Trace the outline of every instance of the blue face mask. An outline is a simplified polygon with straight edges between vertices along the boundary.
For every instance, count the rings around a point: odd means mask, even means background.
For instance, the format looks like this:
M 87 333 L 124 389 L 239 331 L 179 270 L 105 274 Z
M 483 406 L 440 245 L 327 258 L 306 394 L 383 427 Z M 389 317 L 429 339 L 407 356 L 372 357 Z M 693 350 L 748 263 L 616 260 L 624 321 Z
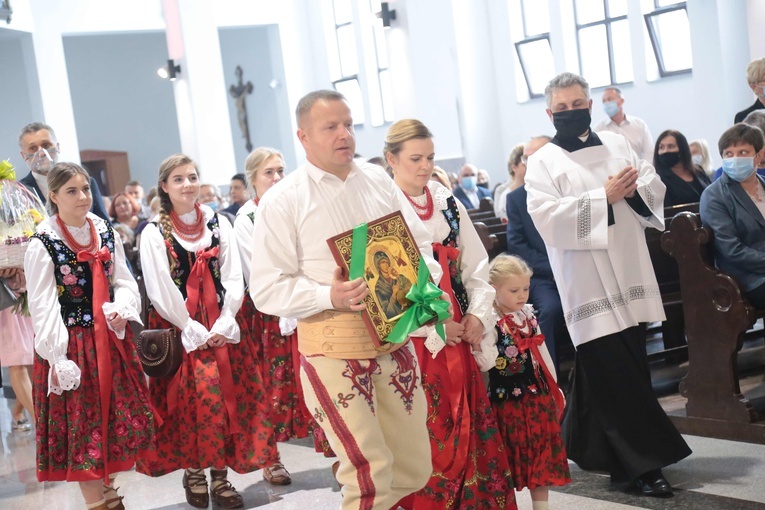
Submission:
M 731 158 L 724 158 L 722 162 L 722 168 L 724 173 L 730 178 L 736 181 L 741 182 L 745 180 L 753 174 L 755 170 L 753 161 L 754 157 L 733 157 Z
M 473 190 L 476 188 L 477 182 L 477 176 L 466 176 L 462 178 L 461 185 L 464 189 L 469 190 Z
M 217 212 L 219 208 L 219 203 L 215 201 L 211 201 L 213 202 L 209 202 L 202 204 L 209 207 L 215 212 Z
M 612 117 L 616 115 L 619 111 L 619 107 L 616 101 L 608 101 L 603 103 L 603 108 L 605 112 L 608 117 Z

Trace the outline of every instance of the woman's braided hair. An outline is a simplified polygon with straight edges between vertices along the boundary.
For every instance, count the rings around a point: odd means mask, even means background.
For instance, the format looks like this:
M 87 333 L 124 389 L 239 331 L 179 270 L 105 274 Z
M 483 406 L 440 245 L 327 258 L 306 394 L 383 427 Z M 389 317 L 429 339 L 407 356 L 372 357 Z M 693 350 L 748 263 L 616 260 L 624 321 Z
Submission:
M 160 165 L 157 190 L 157 195 L 160 201 L 159 222 L 164 239 L 168 245 L 167 250 L 168 259 L 171 272 L 177 265 L 177 261 L 170 248 L 174 242 L 173 235 L 173 227 L 170 215 L 174 207 L 168 194 L 163 187 L 172 172 L 181 165 L 192 164 L 198 176 L 199 174 L 199 169 L 192 159 L 183 154 L 175 154 L 165 159 Z

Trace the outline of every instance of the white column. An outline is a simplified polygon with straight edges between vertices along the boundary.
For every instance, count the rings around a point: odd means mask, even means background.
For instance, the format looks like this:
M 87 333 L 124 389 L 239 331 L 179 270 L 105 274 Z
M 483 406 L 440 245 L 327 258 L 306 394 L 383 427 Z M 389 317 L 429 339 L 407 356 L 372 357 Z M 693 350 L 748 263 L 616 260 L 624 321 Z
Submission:
M 62 0 L 50 1 L 33 0 L 29 5 L 34 26 L 32 34 L 33 53 L 25 53 L 28 69 L 36 69 L 36 79 L 29 79 L 30 84 L 39 84 L 39 102 L 42 106 L 42 112 L 35 112 L 39 117 L 28 121 L 41 121 L 51 126 L 54 130 L 61 148 L 60 161 L 80 162 L 79 150 L 62 37 L 59 20 L 63 5 Z M 32 105 L 36 103 L 35 98 L 38 91 L 32 90 L 30 93 Z
M 237 172 L 227 101 L 228 88 L 225 82 L 217 27 L 214 20 L 212 0 L 199 0 L 192 2 L 177 0 L 163 0 L 163 12 L 166 22 L 166 34 L 168 46 L 168 57 L 182 66 L 178 78 L 173 82 L 182 151 L 196 161 L 200 168 L 202 181 L 217 184 L 228 184 L 232 175 Z
M 493 52 L 497 50 L 492 47 L 490 28 L 488 2 L 493 0 L 470 1 L 466 0 L 452 0 L 453 20 L 455 31 L 456 52 L 460 93 L 460 113 L 465 156 L 467 161 L 487 170 L 491 176 L 493 183 L 505 178 L 505 155 L 503 149 L 500 120 L 496 110 L 499 102 L 495 70 L 493 64 Z

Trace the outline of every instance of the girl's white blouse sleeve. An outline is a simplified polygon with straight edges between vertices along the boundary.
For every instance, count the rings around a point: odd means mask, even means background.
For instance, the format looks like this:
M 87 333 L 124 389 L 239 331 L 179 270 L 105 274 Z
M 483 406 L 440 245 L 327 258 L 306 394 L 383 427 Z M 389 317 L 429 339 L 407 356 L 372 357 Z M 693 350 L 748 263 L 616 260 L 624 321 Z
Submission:
M 80 383 L 81 371 L 73 361 L 67 359 L 69 335 L 61 316 L 61 308 L 58 299 L 58 290 L 54 274 L 55 266 L 46 248 L 39 239 L 33 238 L 30 242 L 25 256 L 24 267 L 27 280 L 29 307 L 35 333 L 35 351 L 50 364 L 48 379 L 48 395 L 52 392 L 60 396 L 63 391 L 77 389 Z M 53 373 L 57 376 L 58 384 L 53 384 Z
M 233 228 L 240 256 L 243 276 L 245 282 L 249 282 L 250 272 L 250 268 L 252 261 L 252 244 L 254 224 L 250 219 L 248 215 L 250 211 L 254 212 L 255 208 L 247 205 L 252 201 L 250 201 L 239 210 L 235 219 Z
M 242 265 L 239 251 L 231 224 L 225 217 L 218 215 L 220 229 L 219 236 L 219 245 L 220 249 L 218 257 L 221 276 L 221 283 L 225 290 L 225 296 L 219 317 L 213 325 L 210 332 L 219 334 L 227 338 L 230 343 L 238 343 L 240 339 L 240 330 L 235 317 L 241 306 L 244 298 L 244 282 L 242 274 Z
M 112 285 L 114 292 L 114 301 L 105 303 L 102 308 L 106 316 L 116 312 L 122 318 L 142 324 L 140 317 L 141 300 L 138 286 L 133 276 L 127 266 L 125 252 L 121 239 L 119 235 L 114 235 L 115 244 L 114 251 Z M 125 328 L 114 332 L 119 339 L 124 339 L 125 335 Z M 111 325 L 107 322 L 107 326 L 111 329 Z

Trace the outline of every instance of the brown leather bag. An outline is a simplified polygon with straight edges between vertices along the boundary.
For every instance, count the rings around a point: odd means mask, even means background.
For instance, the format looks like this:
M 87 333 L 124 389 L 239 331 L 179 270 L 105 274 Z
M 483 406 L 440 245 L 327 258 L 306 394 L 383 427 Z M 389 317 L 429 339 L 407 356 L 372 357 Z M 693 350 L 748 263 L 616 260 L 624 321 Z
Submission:
M 182 361 L 183 349 L 180 337 L 174 329 L 143 330 L 139 335 L 136 347 L 138 356 L 145 374 L 156 378 L 173 376 L 177 371 Z

